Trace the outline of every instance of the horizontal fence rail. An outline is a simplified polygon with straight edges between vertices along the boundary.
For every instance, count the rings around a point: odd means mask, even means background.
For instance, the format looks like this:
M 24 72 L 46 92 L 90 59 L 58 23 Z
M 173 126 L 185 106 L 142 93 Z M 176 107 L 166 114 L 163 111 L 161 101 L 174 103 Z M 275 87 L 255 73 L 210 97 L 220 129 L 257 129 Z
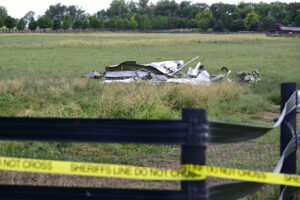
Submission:
M 118 190 L 114 189 L 103 189 L 81 188 L 71 188 L 51 187 L 17 186 L 9 186 L 1 185 L 0 190 L 0 199 L 13 200 L 21 199 L 36 200 L 64 200 L 69 199 L 92 200 L 106 199 L 113 200 L 151 200 L 185 200 L 189 199 L 188 195 L 182 191 L 158 191 L 136 190 L 130 190 L 122 189 Z
M 0 118 L 0 140 L 24 140 L 47 141 L 61 141 L 94 142 L 117 143 L 129 143 L 152 144 L 171 144 L 184 145 L 188 143 L 188 138 L 187 133 L 189 125 L 188 122 L 182 121 L 160 120 L 125 120 L 103 119 L 62 119 L 40 118 Z

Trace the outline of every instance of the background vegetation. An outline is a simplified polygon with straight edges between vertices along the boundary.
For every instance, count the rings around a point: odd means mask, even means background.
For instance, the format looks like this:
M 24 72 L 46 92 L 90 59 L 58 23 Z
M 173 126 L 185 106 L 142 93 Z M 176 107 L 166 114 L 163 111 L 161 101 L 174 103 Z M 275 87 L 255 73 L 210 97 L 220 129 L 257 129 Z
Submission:
M 209 119 L 256 124 L 273 124 L 273 119 L 279 117 L 280 83 L 291 81 L 300 85 L 299 78 L 299 52 L 300 42 L 299 38 L 276 38 L 258 34 L 217 34 L 136 34 L 99 33 L 95 34 L 60 34 L 0 35 L 0 116 L 51 117 L 77 117 L 157 119 L 180 119 L 182 107 L 203 107 L 207 109 Z M 188 60 L 198 55 L 210 74 L 219 74 L 221 66 L 228 66 L 232 71 L 231 79 L 236 81 L 235 72 L 251 71 L 257 68 L 261 70 L 261 82 L 252 85 L 219 83 L 208 86 L 204 85 L 198 86 L 170 84 L 154 84 L 150 83 L 101 85 L 97 80 L 84 79 L 79 77 L 93 70 L 103 72 L 105 66 L 119 63 L 128 60 L 135 60 L 139 63 L 177 59 Z M 1 141 L 0 156 L 83 161 L 107 163 L 116 163 L 165 168 L 178 169 L 180 161 L 180 148 L 175 146 L 123 145 L 116 144 L 54 143 Z M 264 137 L 254 141 L 230 145 L 210 146 L 207 151 L 207 165 L 271 171 L 279 159 L 279 130 L 276 129 Z M 4 184 L 21 184 L 104 187 L 130 187 L 148 189 L 179 189 L 179 183 L 159 182 L 149 182 L 96 178 L 4 172 L 0 172 L 0 182 Z M 275 199 L 278 195 L 278 186 L 269 186 L 262 189 L 259 193 L 252 195 L 247 199 Z M 206 182 L 211 185 L 225 181 L 218 179 L 210 179 Z
M 300 26 L 300 3 L 289 3 L 273 2 L 269 4 L 265 3 L 247 3 L 241 2 L 237 5 L 233 4 L 216 3 L 209 6 L 205 3 L 193 3 L 190 1 L 184 1 L 178 3 L 173 0 L 162 0 L 157 2 L 157 4 L 150 4 L 148 0 L 131 1 L 119 0 L 113 0 L 109 8 L 105 10 L 100 8 L 98 12 L 94 14 L 87 13 L 76 5 L 68 6 L 58 4 L 49 6 L 44 15 L 38 17 L 37 22 L 34 19 L 34 12 L 30 11 L 22 18 L 23 22 L 19 18 L 17 24 L 6 21 L 7 15 L 7 10 L 0 6 L 0 28 L 4 25 L 9 29 L 16 26 L 20 31 L 25 28 L 22 23 L 28 24 L 29 29 L 34 30 L 39 26 L 39 28 L 51 28 L 55 30 L 62 28 L 67 29 L 71 28 L 75 29 L 98 28 L 139 29 L 162 29 L 185 28 L 196 28 L 202 31 L 242 31 L 246 30 L 255 31 L 271 31 L 276 29 L 276 23 L 280 23 L 287 26 Z M 17 26 L 20 22 L 22 25 Z

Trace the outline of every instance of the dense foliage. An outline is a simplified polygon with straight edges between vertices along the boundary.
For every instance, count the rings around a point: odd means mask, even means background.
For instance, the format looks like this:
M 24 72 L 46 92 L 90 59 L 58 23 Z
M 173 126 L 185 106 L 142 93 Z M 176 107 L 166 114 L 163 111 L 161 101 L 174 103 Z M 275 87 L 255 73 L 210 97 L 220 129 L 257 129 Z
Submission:
M 113 0 L 107 10 L 101 9 L 96 14 L 91 15 L 75 5 L 69 6 L 58 4 L 49 6 L 44 15 L 37 19 L 41 28 L 51 28 L 55 29 L 62 28 L 67 29 L 71 27 L 75 29 L 96 28 L 143 29 L 162 29 L 185 28 L 197 28 L 203 31 L 211 30 L 218 31 L 237 31 L 248 30 L 253 31 L 274 30 L 277 22 L 287 26 L 300 26 L 300 2 L 291 3 L 273 2 L 269 4 L 265 3 L 246 3 L 242 1 L 238 5 L 221 3 L 215 3 L 209 6 L 205 3 L 194 3 L 186 0 L 178 3 L 174 0 L 160 0 L 155 4 L 151 3 L 147 0 L 128 1 L 122 0 Z M 33 11 L 29 11 L 23 18 L 26 25 L 35 13 Z M 0 18 L 4 19 L 8 16 L 5 7 L 0 6 Z M 58 21 L 63 22 L 62 27 L 58 26 Z
M 16 26 L 16 20 L 13 18 L 9 16 L 7 16 L 4 20 L 4 25 L 9 29 L 11 29 Z
M 46 16 L 42 16 L 44 17 L 40 17 L 37 22 L 39 27 L 42 28 L 52 28 L 53 24 L 53 23 L 52 19 Z
M 17 29 L 20 30 L 24 30 L 25 28 L 25 23 L 24 19 L 20 19 L 18 23 L 17 24 Z
M 38 25 L 37 20 L 36 22 L 32 16 L 31 19 L 29 23 L 28 28 L 31 30 L 35 30 L 36 29 Z
M 72 20 L 69 14 L 67 14 L 64 16 L 63 25 L 63 29 L 66 29 L 64 30 L 71 28 L 72 26 Z

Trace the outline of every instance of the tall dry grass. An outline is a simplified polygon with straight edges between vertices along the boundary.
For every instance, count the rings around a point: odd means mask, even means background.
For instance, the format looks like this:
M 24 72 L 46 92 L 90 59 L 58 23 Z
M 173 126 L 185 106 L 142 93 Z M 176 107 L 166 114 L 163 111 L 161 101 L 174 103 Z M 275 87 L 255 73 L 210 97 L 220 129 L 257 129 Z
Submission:
M 24 79 L 14 79 L 10 80 L 0 81 L 0 92 L 15 94 L 16 94 L 22 90 L 24 86 Z
M 101 96 L 99 97 L 99 101 L 103 106 L 103 115 L 110 116 L 108 115 L 135 118 L 174 118 L 174 116 L 179 117 L 179 111 L 183 108 L 206 108 L 212 106 L 214 106 L 215 102 L 223 103 L 233 100 L 237 101 L 244 92 L 241 86 L 234 84 L 230 84 L 221 82 L 210 85 L 198 85 L 172 84 L 164 84 L 154 85 L 146 83 L 128 84 L 119 84 L 101 85 Z
M 169 84 L 165 83 L 159 84 L 154 84 L 146 82 L 127 84 L 114 83 L 101 85 L 94 80 L 80 79 L 67 79 L 32 80 L 26 80 L 18 79 L 6 81 L 0 81 L 0 94 L 6 98 L 0 106 L 6 107 L 13 112 L 13 115 L 20 116 L 30 116 L 34 117 L 38 116 L 59 117 L 89 117 L 112 118 L 162 119 L 173 119 L 180 118 L 181 109 L 189 107 L 198 108 L 217 108 L 219 104 L 225 103 L 226 104 L 231 101 L 238 101 L 244 90 L 242 87 L 236 84 L 221 83 L 217 83 L 210 85 L 199 85 Z M 1 115 L 6 115 L 3 109 Z

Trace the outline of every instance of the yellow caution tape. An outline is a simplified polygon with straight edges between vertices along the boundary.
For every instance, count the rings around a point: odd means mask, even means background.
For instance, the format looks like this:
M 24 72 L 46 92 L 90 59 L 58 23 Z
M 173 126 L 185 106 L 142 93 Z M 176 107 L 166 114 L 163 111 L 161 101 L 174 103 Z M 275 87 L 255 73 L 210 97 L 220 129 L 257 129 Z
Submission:
M 287 174 L 277 173 L 265 172 L 246 170 L 235 169 L 225 168 L 216 167 L 204 166 L 199 166 L 200 168 L 202 167 L 203 172 L 206 176 L 219 178 L 230 179 L 245 181 L 271 184 L 286 185 L 291 186 L 300 187 L 300 176 Z M 193 173 L 199 174 L 202 172 L 200 171 L 193 171 Z
M 205 176 L 200 174 L 192 174 L 191 171 L 194 170 L 194 165 L 184 165 L 180 171 L 172 170 L 161 170 L 152 168 L 131 166 L 125 165 L 102 164 L 81 162 L 57 161 L 47 160 L 31 159 L 0 157 L 0 170 L 18 171 L 27 172 L 48 173 L 68 175 L 92 176 L 97 177 L 125 178 L 129 179 L 150 180 L 165 180 L 169 181 L 192 180 L 201 180 L 205 179 Z
M 5 157 L 0 157 L 0 170 L 27 172 L 40 173 L 47 173 L 67 175 L 72 175 L 89 176 L 100 177 L 121 178 L 143 180 L 186 181 L 195 181 L 204 180 L 207 176 L 212 177 L 230 179 L 254 182 L 273 184 L 286 185 L 300 187 L 300 176 L 284 174 L 279 174 L 246 170 L 224 168 L 204 166 L 194 165 L 182 165 L 181 170 L 165 170 L 143 167 L 130 166 L 126 165 L 104 164 L 81 162 L 58 161 L 34 159 L 15 158 Z

